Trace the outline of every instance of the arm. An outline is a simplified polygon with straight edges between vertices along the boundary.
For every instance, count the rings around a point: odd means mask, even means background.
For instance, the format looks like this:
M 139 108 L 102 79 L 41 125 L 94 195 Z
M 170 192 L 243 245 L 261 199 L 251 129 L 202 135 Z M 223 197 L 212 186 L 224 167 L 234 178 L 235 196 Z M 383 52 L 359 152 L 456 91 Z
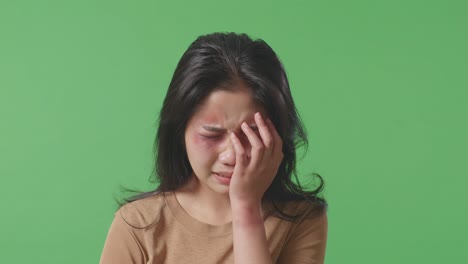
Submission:
M 234 263 L 239 264 L 246 264 L 250 263 L 261 264 L 272 264 L 272 259 L 268 247 L 262 213 L 261 203 L 263 195 L 272 182 L 274 177 L 283 158 L 282 147 L 282 141 L 270 120 L 264 120 L 259 113 L 254 116 L 258 129 L 259 136 L 244 122 L 240 127 L 247 137 L 251 147 L 250 153 L 247 153 L 244 146 L 234 133 L 231 134 L 231 139 L 236 155 L 236 162 L 229 189 L 229 194 L 231 205 L 233 225 L 233 235 Z
M 100 264 L 139 264 L 146 263 L 142 248 L 135 237 L 130 226 L 123 219 L 120 212 L 117 212 L 109 230 L 101 256 Z
M 271 255 L 268 248 L 264 224 L 260 205 L 256 206 L 244 206 L 235 204 L 232 205 L 233 225 L 233 233 L 234 255 L 235 263 L 243 263 L 247 264 L 251 263 L 260 264 L 268 264 L 272 263 Z

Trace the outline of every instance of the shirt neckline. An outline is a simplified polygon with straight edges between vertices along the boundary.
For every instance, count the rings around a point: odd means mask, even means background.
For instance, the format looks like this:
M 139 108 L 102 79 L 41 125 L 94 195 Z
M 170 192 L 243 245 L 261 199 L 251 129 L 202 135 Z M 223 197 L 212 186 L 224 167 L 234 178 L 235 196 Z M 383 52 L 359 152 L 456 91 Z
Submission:
M 193 217 L 185 211 L 185 210 L 180 204 L 172 190 L 167 192 L 162 192 L 166 203 L 176 220 L 177 221 L 186 228 L 189 232 L 198 236 L 211 238 L 216 237 L 220 237 L 232 235 L 232 221 L 228 223 L 220 225 L 214 225 L 203 222 Z M 262 205 L 264 213 L 264 221 L 270 216 L 273 210 L 272 204 L 267 202 L 266 204 L 265 201 Z
M 175 196 L 175 193 L 171 191 L 172 192 L 164 192 L 164 198 L 168 207 L 171 211 L 177 221 L 181 224 L 190 232 L 198 236 L 207 237 L 218 237 L 227 236 L 232 234 L 232 222 L 220 225 L 213 225 L 206 223 L 202 222 L 188 214 L 185 210 L 180 204 Z

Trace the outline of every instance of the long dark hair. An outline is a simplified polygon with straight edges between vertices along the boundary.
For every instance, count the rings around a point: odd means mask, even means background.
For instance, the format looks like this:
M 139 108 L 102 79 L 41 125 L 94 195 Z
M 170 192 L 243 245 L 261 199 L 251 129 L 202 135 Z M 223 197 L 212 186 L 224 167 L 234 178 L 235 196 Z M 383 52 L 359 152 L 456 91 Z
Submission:
M 259 105 L 263 106 L 277 130 L 283 141 L 283 152 L 284 156 L 274 180 L 264 195 L 264 199 L 272 202 L 279 216 L 286 219 L 293 219 L 294 217 L 283 212 L 278 206 L 281 202 L 307 200 L 314 204 L 317 212 L 326 209 L 326 201 L 319 195 L 323 188 L 323 179 L 319 174 L 313 173 L 319 183 L 314 190 L 308 191 L 300 186 L 296 171 L 296 149 L 303 146 L 306 150 L 308 144 L 306 131 L 293 101 L 287 77 L 283 66 L 277 55 L 267 43 L 260 39 L 252 40 L 247 34 L 225 33 L 214 33 L 198 37 L 189 47 L 179 61 L 170 84 L 160 112 L 158 129 L 154 144 L 155 162 L 152 176 L 160 185 L 153 191 L 140 193 L 124 201 L 129 202 L 147 197 L 159 192 L 174 191 L 187 182 L 191 175 L 192 169 L 187 156 L 184 140 L 184 135 L 187 124 L 197 108 L 210 93 L 217 89 L 233 89 L 234 84 L 242 82 L 249 88 L 254 99 Z

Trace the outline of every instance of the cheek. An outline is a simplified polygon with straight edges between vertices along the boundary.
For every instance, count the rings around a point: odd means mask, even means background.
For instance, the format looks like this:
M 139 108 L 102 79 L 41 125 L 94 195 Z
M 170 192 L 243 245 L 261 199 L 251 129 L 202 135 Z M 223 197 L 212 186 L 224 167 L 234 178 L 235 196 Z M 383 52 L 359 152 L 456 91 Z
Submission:
M 220 142 L 216 140 L 205 138 L 199 135 L 191 135 L 189 155 L 200 162 L 205 163 L 210 163 L 214 162 L 217 158 L 217 150 L 219 146 Z
M 192 138 L 194 145 L 199 151 L 215 151 L 218 144 L 217 140 L 210 139 L 199 135 L 194 135 Z

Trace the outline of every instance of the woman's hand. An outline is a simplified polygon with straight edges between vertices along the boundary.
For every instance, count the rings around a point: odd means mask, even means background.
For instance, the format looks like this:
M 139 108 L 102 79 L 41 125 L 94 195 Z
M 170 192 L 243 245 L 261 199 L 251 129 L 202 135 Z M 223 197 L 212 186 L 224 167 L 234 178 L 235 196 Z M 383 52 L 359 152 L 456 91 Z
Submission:
M 235 152 L 236 158 L 236 162 L 230 184 L 229 189 L 231 204 L 235 204 L 249 207 L 259 205 L 265 192 L 272 182 L 276 174 L 283 157 L 282 148 L 282 140 L 271 121 L 263 119 L 260 113 L 257 112 L 254 116 L 260 137 L 244 122 L 241 126 L 242 131 L 244 132 L 251 146 L 251 150 L 249 154 L 235 133 L 231 133 L 231 138 Z
M 282 141 L 273 125 L 269 120 L 264 120 L 259 113 L 255 113 L 254 118 L 258 129 L 259 137 L 245 122 L 240 126 L 248 140 L 251 147 L 250 153 L 242 144 L 238 137 L 234 133 L 230 134 L 236 157 L 236 162 L 229 186 L 229 195 L 232 209 L 233 235 L 234 263 L 251 264 L 249 263 L 264 264 L 268 264 L 272 263 L 272 259 L 268 247 L 262 213 L 261 203 L 263 195 L 272 182 L 276 174 L 283 157 L 282 148 Z

